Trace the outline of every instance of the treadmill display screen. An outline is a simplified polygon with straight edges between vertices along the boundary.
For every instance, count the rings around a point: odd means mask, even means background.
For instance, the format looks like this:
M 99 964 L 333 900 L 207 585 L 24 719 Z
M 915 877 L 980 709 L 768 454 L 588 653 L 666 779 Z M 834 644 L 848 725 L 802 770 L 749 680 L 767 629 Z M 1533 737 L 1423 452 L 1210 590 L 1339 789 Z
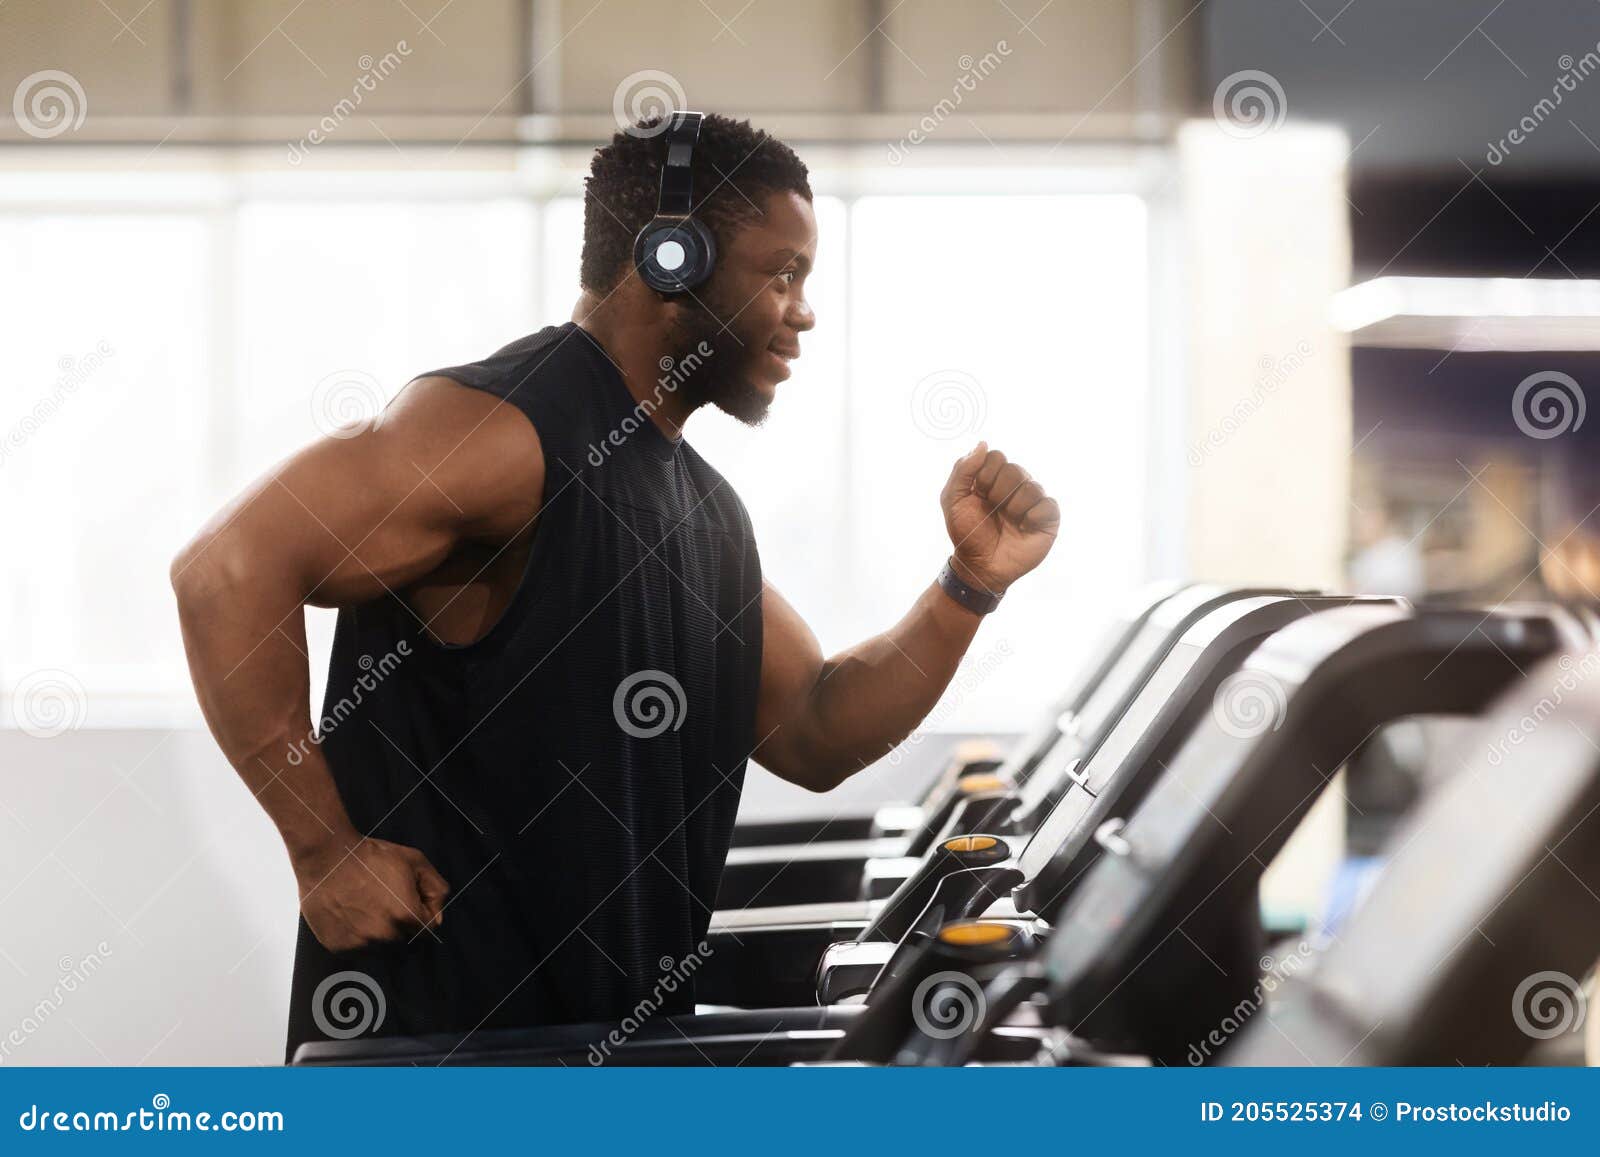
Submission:
M 1168 770 L 1154 786 L 1139 812 L 1139 836 L 1140 862 L 1159 873 L 1183 848 L 1193 831 L 1204 825 L 1224 822 L 1216 817 L 1222 796 L 1239 775 L 1253 752 L 1262 745 L 1260 740 L 1228 733 L 1204 719 Z
M 1051 811 L 1045 822 L 1028 843 L 1018 861 L 1018 867 L 1028 881 L 1033 881 L 1047 867 L 1062 839 L 1072 832 L 1088 813 L 1093 803 L 1093 797 L 1080 788 L 1075 787 L 1066 792 Z
M 1097 784 L 1113 781 L 1121 772 L 1124 763 L 1169 706 L 1180 715 L 1187 704 L 1177 702 L 1178 690 L 1196 668 L 1204 654 L 1204 648 L 1179 642 L 1168 655 L 1095 754 L 1085 774 Z
M 1092 775 L 1103 780 L 1102 771 L 1114 776 L 1203 653 L 1200 647 L 1179 643 L 1161 664 L 1090 760 L 1088 766 L 1080 770 L 1080 780 Z M 1084 808 L 1070 805 L 1066 798 L 1048 815 L 1025 847 L 1017 866 L 1031 880 L 1044 870 L 1069 839 L 1075 848 L 1080 844 L 1076 830 L 1084 818 Z
M 1125 697 L 1138 689 L 1136 683 L 1146 666 L 1161 655 L 1169 630 L 1147 623 L 1140 631 L 1092 693 L 1079 713 L 1078 735 L 1086 740 L 1102 733 L 1114 720 L 1116 711 Z

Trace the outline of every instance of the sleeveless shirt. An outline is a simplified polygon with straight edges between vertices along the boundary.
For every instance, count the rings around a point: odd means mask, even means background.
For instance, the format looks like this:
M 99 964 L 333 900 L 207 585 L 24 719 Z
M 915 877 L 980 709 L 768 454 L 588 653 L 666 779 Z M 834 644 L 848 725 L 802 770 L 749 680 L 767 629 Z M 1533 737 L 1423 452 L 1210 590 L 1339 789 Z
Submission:
M 546 464 L 544 498 L 525 571 L 505 613 L 481 639 L 463 646 L 441 643 L 397 594 L 339 611 L 318 739 L 350 816 L 360 832 L 421 850 L 452 886 L 442 926 L 402 941 L 334 955 L 323 948 L 301 918 L 292 984 L 288 1052 L 310 1040 L 596 1021 L 693 1012 L 692 961 L 708 928 L 752 746 L 762 650 L 761 570 L 749 516 L 731 486 L 686 443 L 661 433 L 596 340 L 570 322 L 521 339 L 480 362 L 434 372 L 520 409 L 538 433 Z

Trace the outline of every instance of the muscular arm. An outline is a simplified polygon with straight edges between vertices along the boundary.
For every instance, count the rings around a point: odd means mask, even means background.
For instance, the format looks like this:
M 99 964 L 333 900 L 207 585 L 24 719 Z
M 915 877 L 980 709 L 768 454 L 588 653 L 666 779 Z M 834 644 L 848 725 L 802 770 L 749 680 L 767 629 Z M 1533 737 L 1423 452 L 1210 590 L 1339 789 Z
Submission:
M 962 608 L 934 583 L 924 590 L 902 620 L 888 630 L 825 660 L 814 634 L 770 583 L 763 590 L 763 663 L 757 713 L 757 761 L 780 777 L 814 791 L 827 791 L 892 749 L 922 721 L 940 698 L 977 631 L 981 616 Z M 982 443 L 955 465 L 941 497 L 958 574 L 997 594 L 1040 563 L 1053 543 L 1060 519 L 1058 506 L 1025 471 Z
M 486 395 L 443 379 L 422 379 L 410 385 L 372 428 L 351 438 L 325 438 L 298 453 L 247 489 L 217 515 L 173 561 L 172 578 L 191 673 L 204 716 L 225 755 L 281 833 L 300 886 L 302 910 L 323 944 L 337 950 L 401 935 L 406 928 L 439 922 L 448 886 L 419 851 L 360 837 L 345 811 L 320 748 L 304 744 L 311 730 L 304 606 L 345 607 L 387 595 L 426 575 L 463 542 L 505 543 L 524 532 L 538 512 L 544 468 L 536 433 L 521 414 Z
M 825 660 L 814 634 L 780 593 L 768 583 L 763 590 L 764 650 L 757 736 L 769 736 L 756 751 L 758 762 L 779 776 L 814 791 L 825 791 L 886 753 L 912 732 L 939 700 L 977 630 L 981 617 L 959 606 L 934 584 L 923 591 L 907 614 L 893 627 Z

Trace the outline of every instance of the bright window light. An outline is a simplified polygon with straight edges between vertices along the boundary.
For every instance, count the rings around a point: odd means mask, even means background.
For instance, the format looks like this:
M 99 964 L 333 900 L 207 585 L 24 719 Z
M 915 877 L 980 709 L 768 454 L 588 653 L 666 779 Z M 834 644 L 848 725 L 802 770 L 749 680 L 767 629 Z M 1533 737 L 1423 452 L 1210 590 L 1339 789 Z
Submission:
M 0 202 L 0 309 L 9 322 L 0 422 L 29 434 L 4 442 L 0 490 L 11 536 L 48 565 L 13 567 L 0 597 L 0 693 L 41 668 L 70 670 L 88 689 L 90 727 L 197 721 L 167 579 L 168 560 L 192 531 L 249 480 L 318 434 L 318 387 L 332 375 L 354 375 L 380 405 L 419 372 L 484 356 L 533 329 L 567 320 L 578 293 L 582 201 L 519 191 L 492 181 L 437 190 L 385 172 L 323 197 L 315 187 L 256 183 L 210 175 L 188 193 L 165 188 L 108 205 L 101 176 L 66 173 L 33 190 L 42 200 Z M 954 688 L 931 728 L 1020 727 L 1052 694 L 1103 608 L 1144 579 L 1149 338 L 1145 203 L 1130 193 L 973 191 L 970 172 L 959 192 L 816 197 L 820 257 L 807 289 L 819 321 L 763 429 L 750 430 L 715 412 L 695 419 L 688 437 L 743 496 L 755 523 L 765 571 L 833 651 L 894 624 L 949 553 L 937 499 L 951 462 L 983 437 L 1025 463 L 1063 502 L 1063 538 L 1043 572 L 1018 588 L 979 642 L 984 676 Z M 322 681 L 332 614 L 312 615 L 314 694 Z M 36 421 L 39 402 L 60 393 L 47 421 Z M 59 385 L 72 366 L 82 384 Z

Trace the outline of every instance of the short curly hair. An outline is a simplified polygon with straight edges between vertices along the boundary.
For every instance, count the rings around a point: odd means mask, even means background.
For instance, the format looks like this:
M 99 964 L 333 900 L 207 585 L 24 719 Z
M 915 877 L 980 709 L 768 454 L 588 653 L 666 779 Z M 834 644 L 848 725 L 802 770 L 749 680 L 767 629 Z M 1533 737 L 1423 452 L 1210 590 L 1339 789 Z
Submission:
M 656 213 L 667 134 L 658 130 L 662 119 L 653 116 L 614 136 L 609 144 L 596 150 L 585 185 L 584 230 L 580 275 L 583 289 L 600 293 L 611 292 L 631 268 L 634 237 Z M 794 192 L 811 201 L 807 167 L 787 145 L 749 123 L 706 113 L 693 156 L 694 214 L 712 233 L 720 248 L 725 250 L 734 230 L 755 217 L 762 196 L 777 191 Z

